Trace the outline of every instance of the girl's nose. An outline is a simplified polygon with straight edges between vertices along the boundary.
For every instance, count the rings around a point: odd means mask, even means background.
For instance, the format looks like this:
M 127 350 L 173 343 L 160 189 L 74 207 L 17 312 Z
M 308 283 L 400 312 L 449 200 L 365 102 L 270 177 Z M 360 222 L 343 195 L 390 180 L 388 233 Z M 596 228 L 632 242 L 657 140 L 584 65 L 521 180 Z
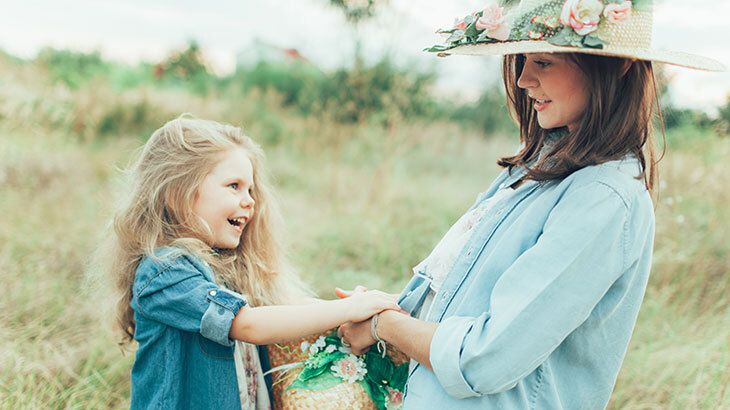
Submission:
M 247 193 L 242 199 L 240 203 L 240 204 L 242 208 L 251 208 L 255 205 L 255 201 L 250 194 Z

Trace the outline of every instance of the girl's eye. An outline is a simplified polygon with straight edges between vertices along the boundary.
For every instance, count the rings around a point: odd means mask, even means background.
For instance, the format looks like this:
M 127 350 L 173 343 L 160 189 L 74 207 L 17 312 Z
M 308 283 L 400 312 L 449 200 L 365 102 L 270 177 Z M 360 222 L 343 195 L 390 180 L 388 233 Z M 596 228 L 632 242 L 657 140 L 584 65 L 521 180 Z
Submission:
M 239 184 L 234 182 L 234 183 L 229 184 L 228 187 L 234 189 L 234 190 L 238 190 Z
M 539 67 L 544 68 L 550 65 L 551 64 L 550 62 L 542 61 L 536 61 L 535 64 L 537 64 Z

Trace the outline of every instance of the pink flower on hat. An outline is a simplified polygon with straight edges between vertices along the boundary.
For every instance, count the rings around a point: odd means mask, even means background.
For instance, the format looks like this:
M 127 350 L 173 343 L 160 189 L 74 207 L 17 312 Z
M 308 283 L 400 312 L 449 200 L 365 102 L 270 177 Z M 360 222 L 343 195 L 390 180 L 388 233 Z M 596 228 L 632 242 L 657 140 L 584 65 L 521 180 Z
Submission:
M 484 9 L 481 17 L 475 22 L 475 27 L 480 30 L 485 30 L 485 34 L 489 37 L 502 41 L 506 41 L 509 37 L 510 31 L 508 24 L 506 24 L 503 8 L 495 4 L 490 4 Z
M 563 25 L 573 28 L 576 33 L 582 36 L 587 35 L 597 30 L 604 7 L 603 1 L 597 0 L 567 0 L 564 4 L 560 19 Z
M 618 23 L 624 21 L 630 17 L 632 12 L 632 2 L 627 0 L 620 4 L 611 3 L 606 6 L 603 12 L 604 16 L 606 16 L 611 23 Z
M 467 24 L 464 19 L 460 19 L 456 18 L 454 22 L 454 26 L 453 28 L 457 30 L 466 30 L 467 26 Z

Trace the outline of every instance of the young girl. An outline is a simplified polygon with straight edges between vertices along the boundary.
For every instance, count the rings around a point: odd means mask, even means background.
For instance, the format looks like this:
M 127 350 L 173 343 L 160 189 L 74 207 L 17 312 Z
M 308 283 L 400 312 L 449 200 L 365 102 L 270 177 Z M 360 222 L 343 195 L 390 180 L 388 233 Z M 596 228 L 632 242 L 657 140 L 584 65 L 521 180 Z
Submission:
M 652 129 L 656 98 L 652 60 L 708 70 L 723 69 L 721 64 L 705 58 L 651 49 L 652 17 L 650 1 L 582 0 L 523 0 L 508 14 L 495 4 L 468 15 L 449 30 L 447 44 L 430 49 L 444 54 L 503 55 L 503 77 L 509 109 L 519 126 L 521 147 L 518 152 L 497 161 L 505 170 L 450 229 L 427 258 L 414 268 L 415 275 L 402 294 L 399 305 L 411 315 L 387 311 L 366 322 L 346 325 L 339 328 L 356 353 L 382 338 L 414 359 L 404 401 L 404 409 L 605 409 L 629 342 L 649 276 L 654 235 L 654 214 L 650 193 L 656 183 L 656 162 Z
M 181 117 L 167 123 L 150 137 L 132 171 L 133 185 L 129 201 L 121 207 L 114 220 L 115 242 L 111 270 L 121 297 L 118 303 L 118 326 L 124 331 L 126 344 L 135 339 L 139 344 L 131 377 L 131 408 L 268 408 L 268 400 L 255 348 L 246 343 L 235 350 L 242 364 L 237 377 L 247 385 L 238 386 L 234 356 L 234 341 L 263 344 L 285 341 L 328 330 L 348 321 L 363 320 L 380 311 L 397 307 L 391 296 L 376 291 L 360 294 L 358 300 L 330 301 L 292 305 L 285 304 L 304 300 L 301 283 L 286 264 L 274 233 L 278 217 L 264 169 L 262 150 L 238 128 L 209 121 Z

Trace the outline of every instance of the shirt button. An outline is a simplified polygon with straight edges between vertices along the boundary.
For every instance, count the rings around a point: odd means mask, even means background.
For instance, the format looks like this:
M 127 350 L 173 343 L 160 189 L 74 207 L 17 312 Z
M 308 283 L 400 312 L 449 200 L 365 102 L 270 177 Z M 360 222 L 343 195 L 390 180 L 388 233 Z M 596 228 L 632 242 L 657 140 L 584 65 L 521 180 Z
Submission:
M 216 296 L 217 292 L 214 290 L 212 290 L 208 293 L 212 296 Z

